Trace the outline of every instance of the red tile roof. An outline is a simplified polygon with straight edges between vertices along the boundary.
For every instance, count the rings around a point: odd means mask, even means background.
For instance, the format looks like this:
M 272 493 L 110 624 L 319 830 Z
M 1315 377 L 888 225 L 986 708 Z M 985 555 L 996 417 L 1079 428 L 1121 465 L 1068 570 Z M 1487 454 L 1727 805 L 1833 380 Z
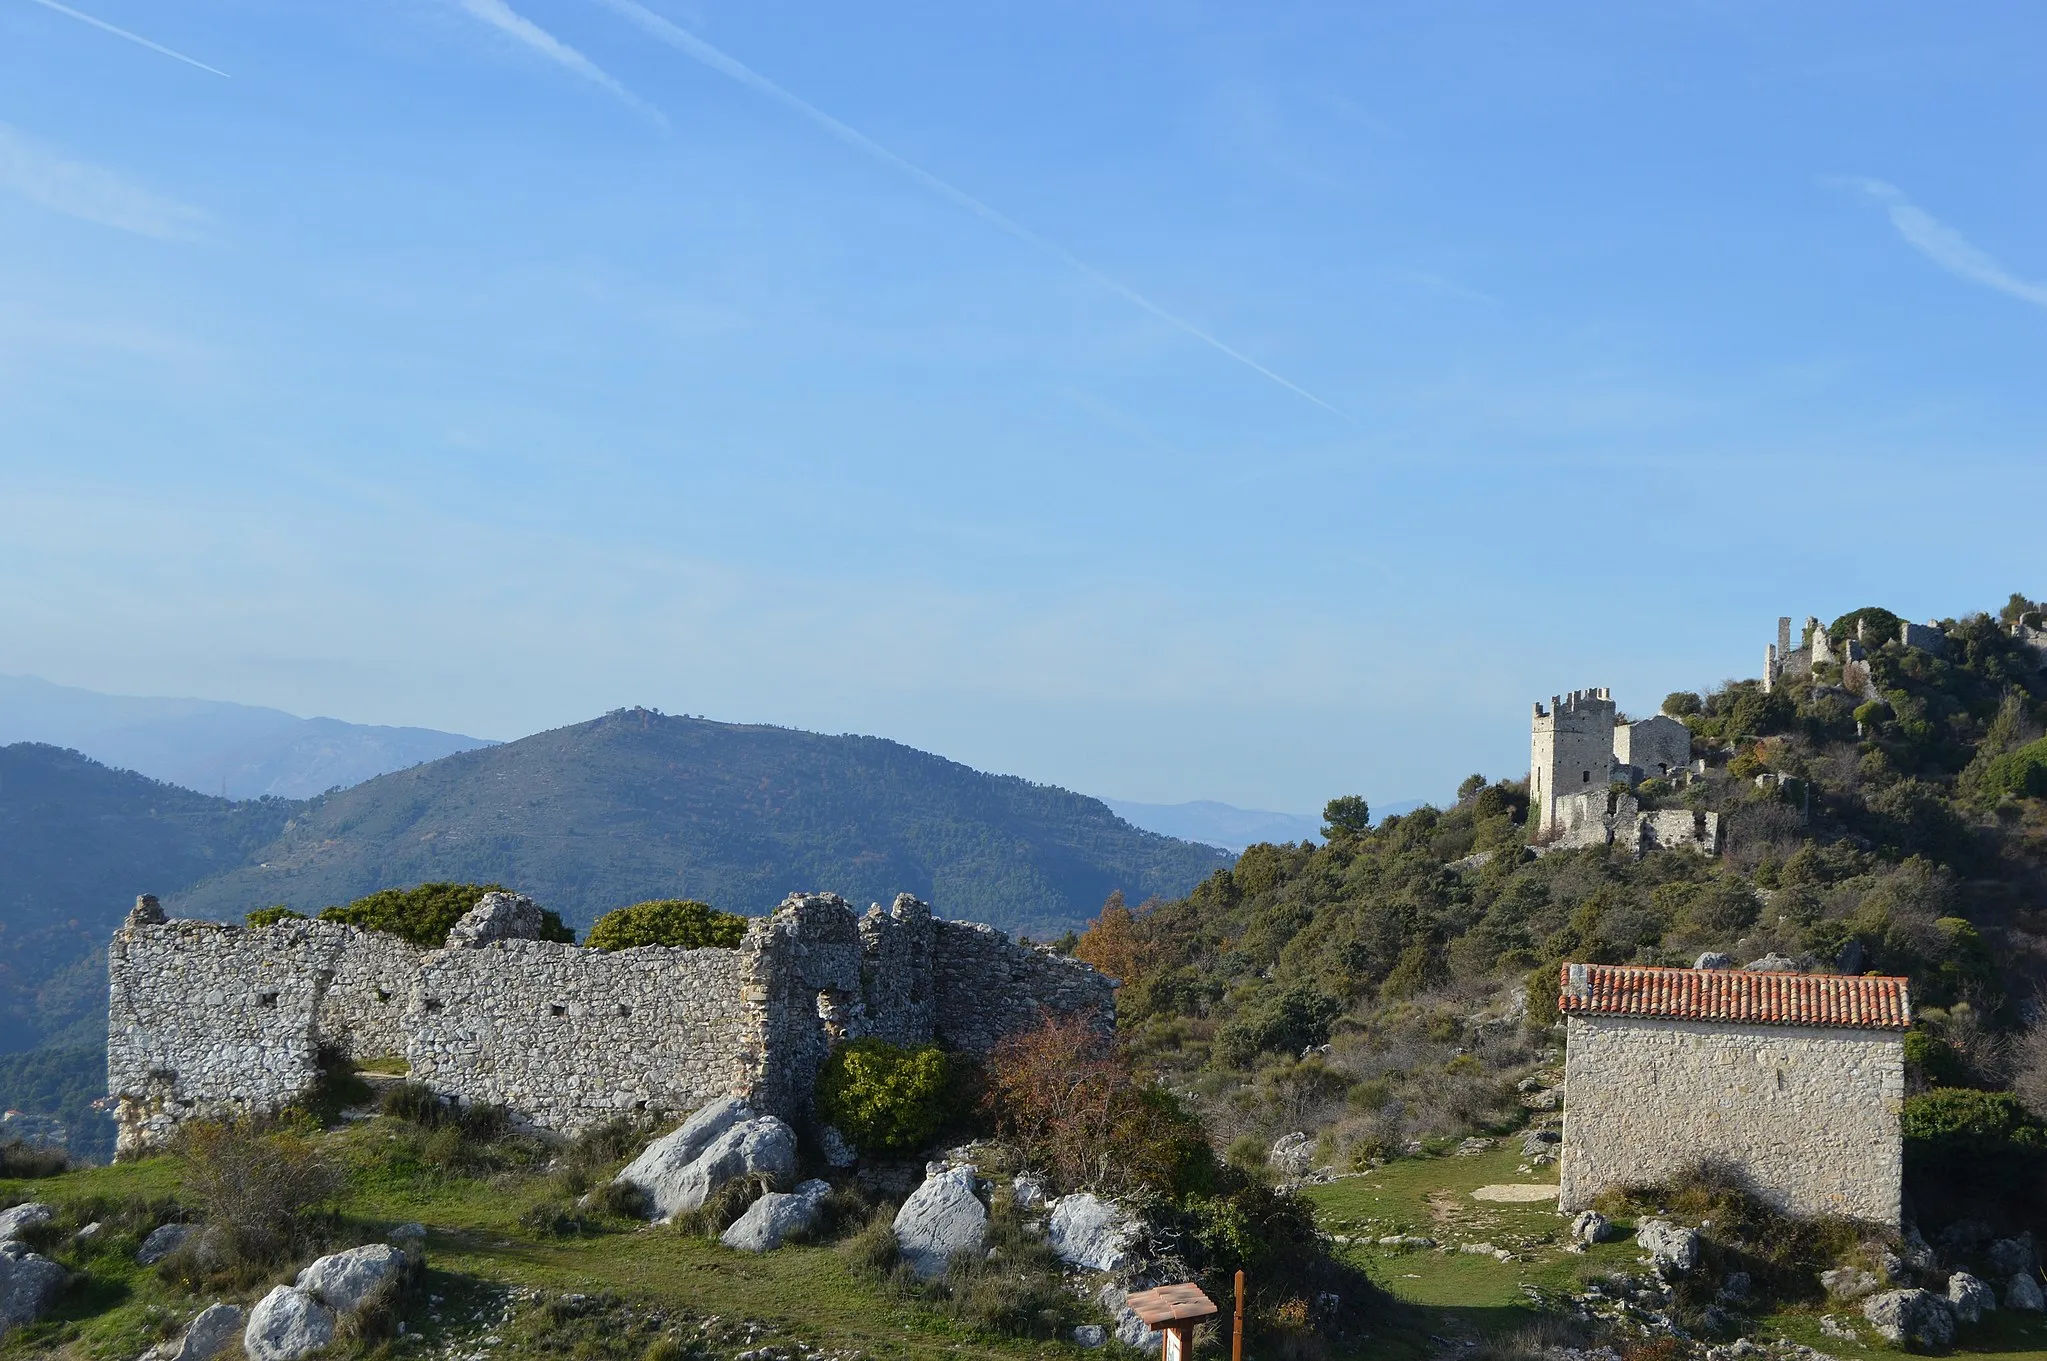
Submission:
M 1559 1008 L 1565 1015 L 1621 1015 L 1750 1024 L 1772 1024 L 1887 1029 L 1907 1029 L 1911 1018 L 1907 979 L 1899 977 L 1857 977 L 1780 972 L 1567 964 L 1562 966 Z
M 1167 1284 L 1126 1296 L 1126 1305 L 1147 1324 L 1155 1328 L 1168 1322 L 1197 1321 L 1216 1316 L 1220 1310 L 1197 1286 L 1191 1283 Z

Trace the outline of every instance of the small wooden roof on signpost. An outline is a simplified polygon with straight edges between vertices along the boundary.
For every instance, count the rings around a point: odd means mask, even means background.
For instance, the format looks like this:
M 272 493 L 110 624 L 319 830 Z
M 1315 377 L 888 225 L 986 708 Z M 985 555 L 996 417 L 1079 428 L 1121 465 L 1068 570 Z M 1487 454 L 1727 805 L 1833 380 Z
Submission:
M 1175 1283 L 1129 1294 L 1125 1302 L 1148 1326 L 1157 1329 L 1166 1324 L 1200 1322 L 1218 1315 L 1220 1309 L 1193 1283 Z

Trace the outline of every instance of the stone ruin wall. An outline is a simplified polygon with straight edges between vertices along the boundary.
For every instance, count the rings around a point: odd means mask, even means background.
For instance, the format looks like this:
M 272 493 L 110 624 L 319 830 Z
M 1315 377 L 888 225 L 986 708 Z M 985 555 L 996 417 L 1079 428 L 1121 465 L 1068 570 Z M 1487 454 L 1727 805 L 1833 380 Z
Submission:
M 1896 1032 L 1819 1027 L 1726 1024 L 1615 1016 L 1567 1017 L 1565 1120 L 1560 1155 L 1560 1209 L 1586 1209 L 1602 1187 L 1653 1183 L 1701 1159 L 1724 1158 L 1740 1166 L 1760 1195 L 1787 1213 L 1842 1216 L 1895 1227 L 1900 1223 L 1902 1178 L 1899 1114 L 1904 1096 L 1903 1038 Z
M 504 1105 L 533 1127 L 569 1135 L 620 1115 L 674 1116 L 730 1093 L 792 1120 L 806 1117 L 815 1074 L 836 1042 L 868 1036 L 906 1045 L 933 1041 L 978 1054 L 1049 1013 L 1089 1012 L 1111 1025 L 1114 984 L 1086 965 L 1018 944 L 991 927 L 939 921 L 910 894 L 860 917 L 836 894 L 793 895 L 771 916 L 754 920 L 738 949 L 635 948 L 611 953 L 532 939 L 487 939 L 424 952 L 392 936 L 329 922 L 288 920 L 261 929 L 164 918 L 148 898 L 110 945 L 109 1090 L 116 1097 L 121 1157 L 161 1145 L 183 1120 L 273 1112 L 303 1097 L 318 1079 L 323 1048 L 354 1060 L 403 1055 L 415 1079 L 450 1101 Z

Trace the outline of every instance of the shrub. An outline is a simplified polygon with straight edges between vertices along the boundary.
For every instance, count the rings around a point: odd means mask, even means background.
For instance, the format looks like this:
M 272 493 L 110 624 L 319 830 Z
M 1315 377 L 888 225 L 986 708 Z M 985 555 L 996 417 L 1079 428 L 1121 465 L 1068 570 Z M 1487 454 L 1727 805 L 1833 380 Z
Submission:
M 585 940 L 587 947 L 610 951 L 646 946 L 662 946 L 687 949 L 737 947 L 749 924 L 745 917 L 717 911 L 708 904 L 694 900 L 666 899 L 642 902 L 604 914 L 592 926 Z
M 265 1271 L 289 1257 L 311 1235 L 306 1213 L 340 1189 L 340 1171 L 308 1138 L 286 1127 L 264 1128 L 249 1122 L 224 1123 L 195 1122 L 183 1127 L 176 1145 L 184 1160 L 183 1195 L 199 1210 L 205 1222 L 208 1261 L 187 1263 L 232 1276 Z
M 1905 1100 L 1900 1126 L 1905 1139 L 1944 1144 L 1958 1149 L 2002 1145 L 2047 1146 L 2047 1130 L 2031 1118 L 2015 1094 L 1962 1088 L 1937 1088 L 1930 1092 Z
M 1981 787 L 1991 797 L 2037 798 L 2047 796 L 2047 737 L 1992 759 L 1984 768 Z
M 1261 1052 L 1280 1051 L 1296 1054 L 1328 1041 L 1331 1024 L 1342 1011 L 1342 1003 L 1306 985 L 1295 985 L 1221 1028 L 1216 1037 L 1214 1053 L 1218 1061 L 1233 1067 L 1247 1066 Z
M 245 919 L 247 925 L 253 928 L 265 927 L 287 920 L 306 920 L 305 915 L 282 905 L 277 905 L 252 911 L 246 914 Z
M 862 1150 L 900 1152 L 916 1149 L 931 1139 L 941 1125 L 948 1086 L 946 1056 L 934 1045 L 903 1047 L 870 1038 L 839 1045 L 821 1069 L 816 1082 L 816 1107 L 819 1117 L 835 1126 Z
M 0 1179 L 33 1179 L 58 1175 L 69 1170 L 70 1160 L 68 1152 L 62 1147 L 32 1144 L 17 1138 L 0 1145 Z
M 436 949 L 445 945 L 449 930 L 489 892 L 503 891 L 502 885 L 429 882 L 407 889 L 387 889 L 368 895 L 343 906 L 330 907 L 322 911 L 319 918 L 395 935 L 425 949 Z
M 443 1099 L 421 1083 L 404 1082 L 387 1089 L 380 1102 L 380 1113 L 429 1130 L 451 1129 L 463 1138 L 479 1143 L 490 1143 L 504 1138 L 512 1132 L 513 1126 L 510 1112 L 501 1106 L 484 1103 L 466 1105 Z

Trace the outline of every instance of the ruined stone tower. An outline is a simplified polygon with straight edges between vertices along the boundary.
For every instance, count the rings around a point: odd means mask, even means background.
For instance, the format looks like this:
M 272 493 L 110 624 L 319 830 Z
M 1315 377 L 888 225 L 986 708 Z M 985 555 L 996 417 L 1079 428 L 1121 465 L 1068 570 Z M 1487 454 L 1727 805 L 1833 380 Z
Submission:
M 1607 687 L 1600 687 L 1552 697 L 1548 711 L 1539 701 L 1533 706 L 1530 799 L 1539 819 L 1538 831 L 1547 832 L 1556 820 L 1556 800 L 1597 788 L 1602 790 L 1612 776 L 1616 706 Z

